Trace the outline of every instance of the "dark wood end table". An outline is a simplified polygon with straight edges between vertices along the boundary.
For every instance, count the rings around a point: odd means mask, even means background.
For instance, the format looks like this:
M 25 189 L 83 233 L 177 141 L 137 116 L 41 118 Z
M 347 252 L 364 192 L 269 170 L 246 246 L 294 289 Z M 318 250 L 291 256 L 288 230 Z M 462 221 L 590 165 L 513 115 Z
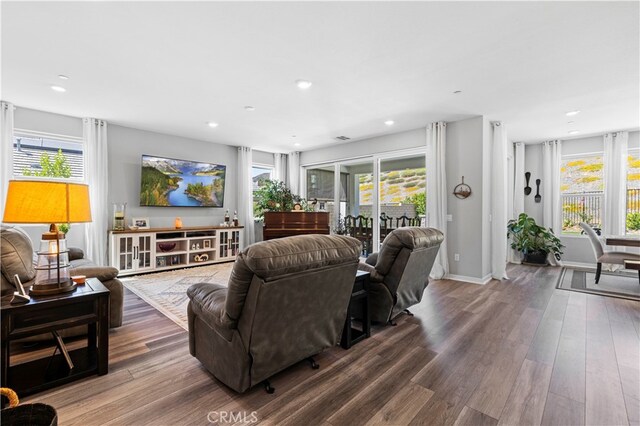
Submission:
M 95 374 L 103 375 L 108 373 L 109 301 L 109 290 L 96 278 L 88 278 L 85 285 L 79 286 L 72 292 L 44 297 L 32 297 L 29 303 L 10 305 L 10 298 L 3 298 L 0 305 L 1 321 L 1 386 L 13 388 L 20 396 L 25 396 L 66 383 Z M 68 351 L 69 361 L 61 354 L 16 365 L 10 364 L 10 341 L 18 339 L 48 333 L 56 335 L 57 331 L 81 325 L 88 325 L 87 347 Z M 59 343 L 61 352 L 67 352 L 60 338 Z
M 351 296 L 341 340 L 341 347 L 348 350 L 353 344 L 371 336 L 371 326 L 369 306 L 369 293 L 370 273 L 365 271 L 357 271 Z M 360 304 L 360 311 L 362 314 L 362 331 L 352 327 L 352 318 L 356 304 Z

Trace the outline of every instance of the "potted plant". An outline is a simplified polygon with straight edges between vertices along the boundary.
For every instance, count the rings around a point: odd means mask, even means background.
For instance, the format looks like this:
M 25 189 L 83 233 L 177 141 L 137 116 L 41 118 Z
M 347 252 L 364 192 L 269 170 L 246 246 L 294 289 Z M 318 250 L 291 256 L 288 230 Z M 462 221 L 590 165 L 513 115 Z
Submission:
M 552 229 L 548 229 L 537 224 L 534 219 L 530 217 L 525 213 L 521 213 L 517 219 L 511 220 L 507 224 L 508 236 L 511 240 L 511 248 L 516 250 L 523 254 L 524 262 L 545 265 L 549 254 L 552 253 L 557 260 L 560 260 L 563 246 L 559 238 L 555 236 Z
M 267 179 L 261 182 L 261 186 L 254 194 L 255 203 L 254 210 L 254 217 L 259 218 L 263 217 L 265 212 L 289 212 L 293 210 L 299 210 L 307 212 L 313 211 L 313 207 L 303 198 L 298 195 L 293 194 L 289 188 L 281 181 Z M 301 207 L 298 209 L 294 209 L 297 203 Z

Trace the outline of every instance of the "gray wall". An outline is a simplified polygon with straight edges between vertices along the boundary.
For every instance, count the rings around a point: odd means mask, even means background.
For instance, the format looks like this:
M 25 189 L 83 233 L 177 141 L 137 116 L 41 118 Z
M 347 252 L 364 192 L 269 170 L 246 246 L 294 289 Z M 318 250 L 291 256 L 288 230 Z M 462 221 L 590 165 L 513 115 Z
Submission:
M 49 133 L 59 135 L 78 137 L 83 137 L 83 126 L 81 118 L 73 117 L 30 109 L 20 107 L 16 107 L 14 114 L 14 127 L 18 129 Z
M 451 274 L 465 276 L 480 279 L 485 275 L 483 256 L 490 240 L 483 235 L 483 196 L 484 192 L 483 179 L 483 158 L 485 130 L 483 117 L 476 117 L 469 119 L 448 123 L 447 128 L 446 166 L 447 186 L 450 190 L 448 200 L 448 211 L 452 218 L 452 222 L 448 222 L 447 232 L 448 256 Z M 463 175 L 466 183 L 471 187 L 472 193 L 467 199 L 458 199 L 453 194 L 453 188 L 460 182 Z M 454 253 L 460 254 L 460 261 L 454 261 Z
M 127 223 L 133 217 L 149 217 L 151 226 L 156 227 L 173 226 L 175 217 L 181 217 L 184 226 L 215 225 L 223 221 L 224 213 L 227 208 L 232 212 L 237 209 L 237 148 L 230 146 L 172 136 L 109 124 L 108 130 L 109 179 L 108 210 L 111 218 L 112 202 L 127 202 Z M 217 208 L 139 207 L 139 201 L 141 154 L 153 155 L 223 164 L 227 166 L 224 207 Z M 17 107 L 14 118 L 15 128 L 61 135 L 82 137 L 83 132 L 82 119 L 74 117 Z M 67 236 L 69 246 L 85 248 L 84 224 L 73 224 Z M 40 235 L 49 228 L 44 225 L 22 225 L 36 245 L 40 239 Z M 273 164 L 273 154 L 256 151 L 253 158 L 265 164 Z
M 530 182 L 532 189 L 531 195 L 525 197 L 525 212 L 532 217 L 540 224 L 542 221 L 542 214 L 544 202 L 547 198 L 542 194 L 542 199 L 541 203 L 534 203 L 535 187 L 535 179 L 546 179 L 542 174 L 542 144 L 528 144 L 525 148 L 525 169 L 532 174 Z M 582 263 L 590 264 L 594 262 L 594 255 L 590 242 L 586 236 L 562 236 L 561 234 L 560 239 L 565 246 L 562 259 L 567 262 Z M 603 152 L 604 148 L 603 136 L 599 135 L 562 141 L 562 156 L 570 155 Z M 640 148 L 640 132 L 636 131 L 629 131 L 629 148 Z
M 453 221 L 448 223 L 447 231 L 448 253 L 451 274 L 480 279 L 490 272 L 490 240 L 488 230 L 488 205 L 483 204 L 483 189 L 485 185 L 482 166 L 485 139 L 489 133 L 486 126 L 490 125 L 482 116 L 469 119 L 447 123 L 447 186 L 450 190 L 448 200 L 449 214 L 453 215 Z M 407 149 L 424 147 L 426 143 L 426 127 L 413 130 L 349 143 L 337 143 L 331 147 L 302 152 L 301 157 L 301 165 L 322 163 Z M 466 183 L 472 187 L 473 193 L 468 199 L 460 200 L 453 195 L 453 187 L 459 183 L 464 174 Z M 460 254 L 460 262 L 454 262 L 454 253 Z
M 14 127 L 17 129 L 48 133 L 58 135 L 78 137 L 82 138 L 83 132 L 82 118 L 72 117 L 25 108 L 17 107 L 14 113 Z M 66 237 L 68 246 L 85 248 L 84 224 L 72 224 L 69 232 Z M 36 249 L 43 233 L 48 231 L 48 225 L 19 225 L 30 237 Z
M 274 165 L 274 157 L 273 153 L 255 150 L 253 150 L 252 155 L 252 159 L 253 163 L 272 166 Z
M 300 164 L 302 165 L 319 163 L 359 157 L 387 152 L 426 146 L 426 127 L 412 130 L 353 142 L 336 142 L 328 147 L 307 151 L 301 152 L 300 157 Z
M 219 225 L 223 220 L 226 208 L 232 213 L 237 209 L 237 148 L 235 147 L 173 136 L 114 125 L 108 126 L 109 178 L 109 191 L 108 200 L 110 209 L 113 202 L 127 202 L 127 224 L 134 217 L 149 217 L 151 227 L 172 227 L 175 217 L 181 217 L 185 227 L 192 226 Z M 224 208 L 174 207 L 140 207 L 139 202 L 141 159 L 142 154 L 227 165 L 224 204 Z

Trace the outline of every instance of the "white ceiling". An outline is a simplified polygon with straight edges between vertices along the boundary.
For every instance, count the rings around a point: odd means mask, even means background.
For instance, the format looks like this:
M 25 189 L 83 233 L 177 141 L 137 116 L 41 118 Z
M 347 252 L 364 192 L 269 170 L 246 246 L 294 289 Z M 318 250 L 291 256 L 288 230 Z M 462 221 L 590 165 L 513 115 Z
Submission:
M 417 128 L 437 120 L 451 121 L 478 115 L 507 123 L 510 139 L 529 142 L 552 138 L 568 138 L 568 129 L 579 129 L 581 135 L 640 127 L 640 27 L 638 2 L 400 2 L 323 2 L 309 3 L 189 2 L 74 2 L 16 3 L 4 1 L 2 6 L 2 98 L 17 105 L 75 116 L 94 116 L 116 124 L 209 141 L 275 151 L 305 150 L 338 142 L 333 137 L 343 135 L 358 139 Z M 310 79 L 314 84 L 307 92 L 296 88 L 296 79 Z M 66 94 L 50 90 L 51 83 L 67 87 Z M 564 112 L 578 108 L 583 113 L 569 119 Z M 214 130 L 206 126 L 207 121 L 220 123 Z M 72 77 L 67 81 L 58 80 L 58 73 Z M 383 121 L 395 119 L 395 126 L 384 126 Z M 257 108 L 252 112 L 244 111 L 245 104 Z

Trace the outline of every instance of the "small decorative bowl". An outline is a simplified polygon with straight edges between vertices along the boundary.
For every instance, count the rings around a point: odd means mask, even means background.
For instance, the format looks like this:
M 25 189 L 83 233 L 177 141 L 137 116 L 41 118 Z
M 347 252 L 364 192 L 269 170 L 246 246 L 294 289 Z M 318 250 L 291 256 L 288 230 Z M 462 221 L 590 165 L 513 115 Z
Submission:
M 176 247 L 176 242 L 166 242 L 164 243 L 158 243 L 158 245 L 159 249 L 163 252 L 168 252 L 172 250 Z
M 139 229 L 139 227 L 134 225 L 130 226 L 129 225 L 129 229 L 133 231 L 135 231 Z

